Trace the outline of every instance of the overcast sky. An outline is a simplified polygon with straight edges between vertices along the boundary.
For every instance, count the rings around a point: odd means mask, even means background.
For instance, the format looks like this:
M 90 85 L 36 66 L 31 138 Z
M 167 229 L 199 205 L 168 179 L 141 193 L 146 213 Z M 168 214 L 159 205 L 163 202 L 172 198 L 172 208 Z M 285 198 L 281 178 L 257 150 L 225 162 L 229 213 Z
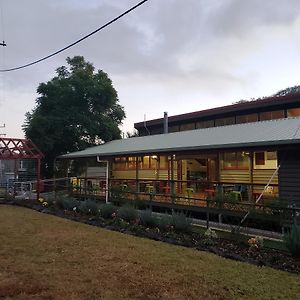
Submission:
M 11 137 L 23 137 L 22 126 L 26 112 L 34 109 L 37 84 L 50 80 L 55 74 L 55 68 L 65 64 L 66 56 L 82 55 L 96 67 L 108 73 L 119 95 L 120 104 L 124 106 L 127 117 L 123 125 L 123 131 L 132 131 L 134 122 L 143 121 L 145 113 L 147 119 L 160 118 L 165 110 L 172 115 L 205 109 L 230 104 L 235 101 L 270 95 L 286 87 L 300 84 L 300 4 L 298 0 L 156 0 L 151 0 L 132 13 L 80 44 L 46 61 L 23 70 L 0 74 L 0 125 L 6 123 L 6 128 L 1 130 Z M 63 47 L 95 29 L 138 2 L 138 0 L 91 0 L 87 1 L 73 0 L 0 0 L 0 40 L 6 40 L 7 47 L 0 47 L 0 68 L 15 67 L 35 60 Z

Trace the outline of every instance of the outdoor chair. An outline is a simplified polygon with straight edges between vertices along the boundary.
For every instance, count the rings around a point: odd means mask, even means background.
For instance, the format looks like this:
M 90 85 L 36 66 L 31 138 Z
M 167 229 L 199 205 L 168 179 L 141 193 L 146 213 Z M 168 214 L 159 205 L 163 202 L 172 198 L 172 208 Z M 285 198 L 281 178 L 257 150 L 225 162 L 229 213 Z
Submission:
M 237 201 L 243 201 L 243 198 L 245 194 L 247 191 L 247 187 L 244 185 L 234 185 L 233 191 L 231 193 L 236 196 L 235 197 Z

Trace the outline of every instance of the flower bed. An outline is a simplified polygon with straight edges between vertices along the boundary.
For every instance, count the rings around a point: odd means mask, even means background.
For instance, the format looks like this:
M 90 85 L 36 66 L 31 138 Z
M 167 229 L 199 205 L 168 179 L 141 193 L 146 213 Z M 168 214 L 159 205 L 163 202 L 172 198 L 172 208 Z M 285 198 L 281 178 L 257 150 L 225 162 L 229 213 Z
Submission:
M 292 255 L 285 251 L 281 251 L 264 247 L 262 238 L 255 237 L 249 237 L 248 242 L 245 243 L 245 238 L 240 240 L 240 235 L 236 235 L 236 240 L 227 239 L 218 237 L 216 232 L 210 229 L 203 233 L 195 232 L 192 227 L 188 218 L 181 213 L 176 213 L 172 215 L 168 215 L 158 218 L 152 215 L 151 211 L 145 211 L 139 212 L 132 207 L 127 206 L 119 207 L 103 204 L 99 206 L 90 200 L 86 201 L 79 201 L 75 199 L 71 199 L 67 200 L 61 199 L 55 203 L 49 200 L 42 199 L 38 202 L 33 200 L 12 200 L 8 201 L 2 200 L 2 204 L 20 205 L 37 210 L 41 212 L 50 214 L 95 226 L 137 236 L 187 247 L 191 247 L 198 250 L 211 252 L 223 257 L 250 263 L 260 266 L 267 266 L 295 273 L 300 274 L 300 259 Z

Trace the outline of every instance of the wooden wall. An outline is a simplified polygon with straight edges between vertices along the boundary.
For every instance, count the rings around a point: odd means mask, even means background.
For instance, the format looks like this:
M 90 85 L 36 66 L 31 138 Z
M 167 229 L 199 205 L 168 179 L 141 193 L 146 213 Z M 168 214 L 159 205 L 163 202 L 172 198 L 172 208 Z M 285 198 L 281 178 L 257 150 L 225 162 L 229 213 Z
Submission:
M 281 199 L 290 203 L 296 203 L 300 206 L 300 148 L 296 149 L 288 150 L 282 150 L 278 152 L 279 162 L 281 166 L 279 170 L 279 195 Z

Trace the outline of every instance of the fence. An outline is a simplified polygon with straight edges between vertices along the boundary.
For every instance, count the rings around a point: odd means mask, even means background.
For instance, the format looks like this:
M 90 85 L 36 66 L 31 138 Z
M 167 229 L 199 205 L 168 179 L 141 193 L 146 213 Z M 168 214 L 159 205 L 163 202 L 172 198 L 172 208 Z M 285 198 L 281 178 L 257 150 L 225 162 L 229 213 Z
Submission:
M 280 232 L 293 224 L 300 224 L 300 208 L 276 199 L 271 199 L 265 198 L 262 202 L 256 203 L 252 200 L 246 199 L 246 201 L 239 197 L 228 197 L 229 193 L 222 189 L 222 193 L 213 194 L 209 192 L 200 194 L 190 193 L 174 194 L 164 181 L 164 185 L 157 183 L 157 188 L 153 188 L 153 185 L 142 181 L 138 182 L 134 180 L 129 181 L 111 180 L 108 187 L 106 179 L 101 177 L 79 178 L 76 177 L 72 178 L 60 178 L 44 180 L 40 180 L 40 185 L 41 197 L 51 197 L 56 199 L 61 194 L 83 199 L 91 198 L 100 201 L 105 201 L 105 198 L 109 191 L 109 200 L 115 204 L 120 205 L 126 202 L 130 202 L 139 207 L 148 207 L 155 211 L 166 211 L 181 210 L 193 217 L 221 223 L 236 225 L 242 220 L 246 213 L 250 212 L 246 222 L 242 225 L 245 227 L 252 227 Z M 36 199 L 37 195 L 37 181 L 27 181 L 25 182 L 14 182 L 12 186 L 8 187 L 6 193 L 20 199 Z M 136 186 L 140 187 L 136 191 Z

